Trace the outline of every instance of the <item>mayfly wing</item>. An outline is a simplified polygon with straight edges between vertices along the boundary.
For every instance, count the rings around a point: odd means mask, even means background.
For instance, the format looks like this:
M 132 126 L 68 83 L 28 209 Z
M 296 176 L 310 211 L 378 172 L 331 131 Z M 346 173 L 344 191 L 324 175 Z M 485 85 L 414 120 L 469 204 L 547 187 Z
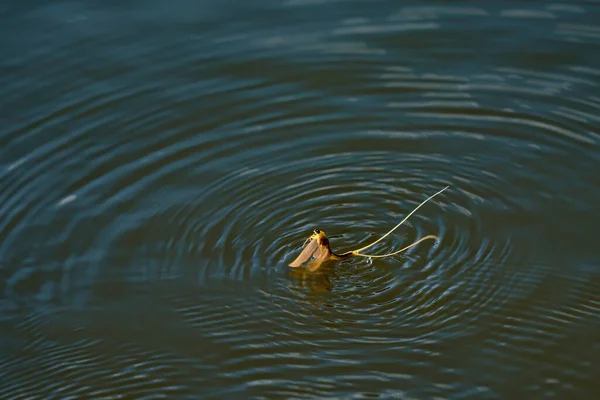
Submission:
M 318 269 L 322 263 L 329 260 L 331 256 L 330 252 L 326 247 L 322 246 L 320 246 L 320 254 L 315 254 L 315 260 L 311 261 L 307 266 L 309 271 L 313 272 L 314 271 Z
M 291 267 L 296 268 L 300 266 L 309 260 L 313 257 L 317 257 L 320 255 L 320 251 L 318 243 L 318 239 L 314 237 L 307 238 L 308 244 L 306 244 L 304 249 L 293 262 L 288 265 Z

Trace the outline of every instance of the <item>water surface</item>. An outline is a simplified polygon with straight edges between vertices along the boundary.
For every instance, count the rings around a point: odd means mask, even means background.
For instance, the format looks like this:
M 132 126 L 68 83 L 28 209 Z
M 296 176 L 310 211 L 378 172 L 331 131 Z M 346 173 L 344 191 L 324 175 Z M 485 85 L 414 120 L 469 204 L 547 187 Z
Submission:
M 98 2 L 94 1 L 5 3 L 0 12 L 0 399 L 135 398 L 400 398 L 404 399 L 597 398 L 600 357 L 600 253 L 596 231 L 600 218 L 600 5 L 597 1 L 553 2 L 408 2 L 347 0 Z M 420 209 L 401 229 L 371 250 L 380 254 L 399 248 L 428 233 L 440 236 L 389 259 L 350 259 L 328 264 L 313 274 L 286 267 L 314 227 L 325 230 L 337 252 L 355 248 L 384 234 L 424 199 L 449 184 L 450 188 Z

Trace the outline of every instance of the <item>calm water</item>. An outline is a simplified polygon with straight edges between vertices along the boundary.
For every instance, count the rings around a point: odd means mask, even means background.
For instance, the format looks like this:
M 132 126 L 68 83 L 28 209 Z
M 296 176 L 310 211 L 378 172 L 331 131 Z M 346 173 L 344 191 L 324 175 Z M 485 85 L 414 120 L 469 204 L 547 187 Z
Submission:
M 411 399 L 597 399 L 600 395 L 600 240 L 600 2 L 475 2 L 310 0 L 101 2 L 96 1 L 33 2 L 0 5 L 0 399 L 392 398 Z M 446 185 L 451 187 L 419 210 L 405 225 L 373 250 L 382 254 L 433 232 L 441 240 L 424 242 L 402 255 L 381 259 L 353 259 L 325 265 L 315 274 L 286 267 L 314 227 L 326 231 L 335 251 L 351 250 L 387 232 L 420 202 Z

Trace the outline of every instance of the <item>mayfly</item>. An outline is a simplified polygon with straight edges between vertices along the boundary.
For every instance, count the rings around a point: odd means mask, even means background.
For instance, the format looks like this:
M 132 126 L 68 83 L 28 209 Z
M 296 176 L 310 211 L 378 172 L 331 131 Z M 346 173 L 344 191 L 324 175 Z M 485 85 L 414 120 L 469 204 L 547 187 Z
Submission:
M 289 264 L 290 267 L 295 268 L 299 267 L 308 261 L 314 259 L 307 264 L 309 271 L 314 271 L 318 269 L 323 262 L 330 260 L 343 260 L 355 256 L 375 258 L 381 258 L 395 255 L 407 250 L 426 240 L 438 238 L 434 235 L 428 235 L 409 245 L 401 249 L 388 254 L 376 255 L 363 254 L 362 251 L 371 247 L 382 240 L 389 235 L 399 227 L 416 211 L 427 202 L 448 188 L 447 186 L 425 200 L 420 204 L 399 223 L 383 236 L 374 242 L 364 247 L 341 254 L 337 254 L 331 250 L 329 240 L 324 232 L 319 229 L 314 229 L 312 234 L 303 244 L 304 249 L 293 262 Z

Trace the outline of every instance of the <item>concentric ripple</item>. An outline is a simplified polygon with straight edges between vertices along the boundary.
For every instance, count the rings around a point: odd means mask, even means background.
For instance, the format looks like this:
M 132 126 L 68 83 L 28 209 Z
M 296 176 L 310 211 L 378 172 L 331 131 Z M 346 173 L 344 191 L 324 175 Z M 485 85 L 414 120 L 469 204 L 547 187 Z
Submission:
M 521 3 L 452 4 L 347 1 L 157 2 L 146 4 L 56 3 L 0 6 L 0 85 L 3 93 L 0 122 L 0 398 L 389 398 L 512 398 L 533 397 L 594 398 L 593 366 L 598 354 L 600 259 L 596 236 L 600 180 L 600 82 L 597 8 L 590 2 L 525 5 Z M 426 198 L 447 185 L 449 189 L 419 209 L 401 228 L 369 250 L 372 255 L 390 252 L 431 233 L 439 237 L 390 258 L 356 258 L 324 264 L 316 273 L 287 267 L 313 228 L 324 230 L 336 252 L 356 249 L 382 236 Z

